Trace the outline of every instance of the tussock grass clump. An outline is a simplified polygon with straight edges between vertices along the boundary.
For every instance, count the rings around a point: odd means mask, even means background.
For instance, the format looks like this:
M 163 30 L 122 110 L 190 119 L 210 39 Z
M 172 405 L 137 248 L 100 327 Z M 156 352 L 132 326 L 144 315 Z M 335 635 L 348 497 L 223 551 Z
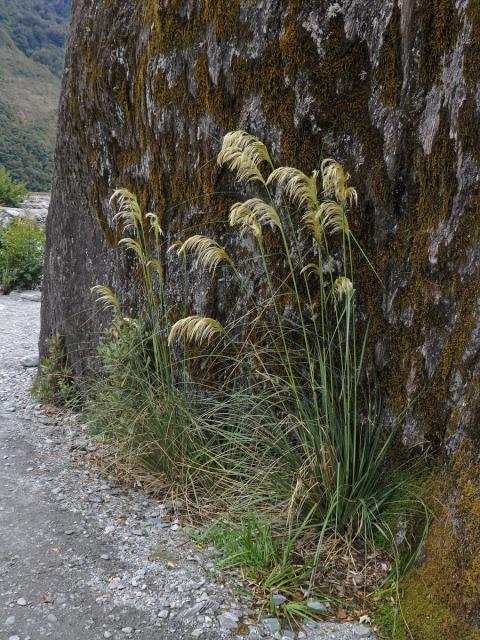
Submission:
M 113 327 L 106 333 L 99 350 L 104 370 L 89 408 L 92 425 L 115 448 L 117 464 L 138 465 L 178 488 L 192 505 L 224 513 L 243 542 L 236 554 L 225 551 L 233 565 L 261 565 L 263 591 L 287 593 L 291 611 L 304 615 L 303 601 L 330 571 L 338 582 L 338 573 L 369 571 L 377 562 L 385 568 L 376 581 L 363 581 L 363 594 L 385 578 L 392 567 L 407 566 L 419 545 L 409 546 L 411 523 L 426 516 L 408 468 L 394 465 L 392 449 L 401 417 L 387 428 L 380 396 L 368 368 L 367 331 L 360 326 L 354 262 L 356 252 L 368 261 L 351 230 L 349 216 L 358 199 L 347 172 L 336 160 L 328 159 L 310 176 L 291 166 L 275 168 L 264 144 L 241 130 L 226 135 L 218 160 L 250 194 L 245 201 L 234 203 L 227 217 L 234 236 L 251 236 L 261 279 L 254 293 L 243 274 L 248 272 L 246 263 L 236 263 L 224 247 L 204 234 L 180 239 L 169 249 L 185 260 L 190 255 L 214 277 L 219 270 L 229 270 L 245 299 L 222 319 L 190 315 L 171 323 L 164 296 L 163 235 L 155 214 L 143 214 L 134 195 L 122 189 L 113 195 L 117 221 L 125 234 L 119 245 L 136 256 L 142 283 L 144 307 L 138 319 L 124 318 L 115 294 L 103 286 L 95 288 L 99 301 L 113 309 Z M 359 596 L 358 585 L 349 594 Z

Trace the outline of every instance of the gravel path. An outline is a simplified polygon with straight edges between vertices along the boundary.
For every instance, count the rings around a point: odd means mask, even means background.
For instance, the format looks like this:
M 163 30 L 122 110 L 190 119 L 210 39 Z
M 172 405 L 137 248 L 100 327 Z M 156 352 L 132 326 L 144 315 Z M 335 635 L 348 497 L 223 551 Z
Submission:
M 299 633 L 281 629 L 277 619 L 259 620 L 248 599 L 238 595 L 234 578 L 217 575 L 209 550 L 200 550 L 182 533 L 180 525 L 172 519 L 170 504 L 161 505 L 140 491 L 128 491 L 100 473 L 89 461 L 89 455 L 95 448 L 75 416 L 61 419 L 44 416 L 39 405 L 33 404 L 28 392 L 35 370 L 21 366 L 22 359 L 35 353 L 39 327 L 39 303 L 26 296 L 12 295 L 0 298 L 0 640 L 88 640 L 140 638 L 144 640 L 246 638 L 271 638 L 321 640 L 356 640 L 373 637 L 368 627 L 358 624 L 336 625 L 332 624 L 310 625 Z

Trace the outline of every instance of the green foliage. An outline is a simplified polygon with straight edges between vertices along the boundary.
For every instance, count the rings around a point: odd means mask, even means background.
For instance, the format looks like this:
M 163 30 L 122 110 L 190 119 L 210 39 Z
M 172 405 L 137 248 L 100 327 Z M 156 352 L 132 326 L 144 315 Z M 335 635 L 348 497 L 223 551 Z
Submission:
M 291 530 L 281 531 L 262 512 L 246 513 L 240 523 L 216 523 L 199 532 L 193 532 L 194 539 L 201 544 L 213 545 L 221 554 L 216 563 L 222 569 L 240 569 L 242 574 L 255 589 L 263 608 L 267 608 L 270 614 L 285 617 L 293 623 L 300 618 L 321 619 L 329 614 L 330 602 L 336 602 L 332 597 L 310 588 L 309 581 L 311 566 L 299 549 L 304 543 L 302 527 L 296 531 Z M 320 599 L 326 606 L 325 610 L 317 611 L 308 605 L 310 601 Z M 277 595 L 283 596 L 284 602 L 274 601 Z
M 161 476 L 195 502 L 209 500 L 227 510 L 234 526 L 211 534 L 223 547 L 225 566 L 246 566 L 264 593 L 298 588 L 301 582 L 311 594 L 323 562 L 331 562 L 332 540 L 343 540 L 343 549 L 387 549 L 395 569 L 394 580 L 413 555 L 410 544 L 411 522 L 426 517 L 422 502 L 412 488 L 410 469 L 393 464 L 391 453 L 399 421 L 386 429 L 380 400 L 368 373 L 367 334 L 360 326 L 353 261 L 355 252 L 367 259 L 349 228 L 348 216 L 358 197 L 343 167 L 331 159 L 310 176 L 288 166 L 275 169 L 263 143 L 242 131 L 226 135 L 218 162 L 230 168 L 238 181 L 259 194 L 233 205 L 228 219 L 238 238 L 248 234 L 255 249 L 253 259 L 261 286 L 253 294 L 243 273 L 251 273 L 252 255 L 236 264 L 225 248 L 206 236 L 195 235 L 171 247 L 185 263 L 191 254 L 214 278 L 218 269 L 230 269 L 243 298 L 220 320 L 190 315 L 171 323 L 172 311 L 165 306 L 161 230 L 156 215 L 144 216 L 134 195 L 122 189 L 112 198 L 117 207 L 116 220 L 125 235 L 119 244 L 136 258 L 145 301 L 138 320 L 123 319 L 119 301 L 107 287 L 96 287 L 100 302 L 113 310 L 114 320 L 99 349 L 105 377 L 98 381 L 89 407 L 91 424 L 117 449 L 117 463 Z M 305 602 L 296 599 L 288 604 L 297 617 L 306 615 Z M 296 542 L 309 532 L 301 562 L 296 562 Z M 400 526 L 408 533 L 398 535 Z
M 13 289 L 32 289 L 39 285 L 42 277 L 45 234 L 34 222 L 27 219 L 15 219 L 9 224 L 0 228 L 0 285 L 6 294 Z
M 67 364 L 65 355 L 64 340 L 61 335 L 53 335 L 48 342 L 48 356 L 42 361 L 39 373 L 32 387 L 32 394 L 38 401 L 58 406 L 74 406 L 77 402 L 79 397 L 77 388 L 75 384 L 73 372 Z
M 46 191 L 50 188 L 53 164 L 53 151 L 55 142 L 56 122 L 60 84 L 59 78 L 63 65 L 64 45 L 69 13 L 69 1 L 51 2 L 47 0 L 5 0 L 0 5 L 0 58 L 2 62 L 0 70 L 0 163 L 8 169 L 14 178 L 25 182 L 31 191 Z
M 0 166 L 0 206 L 3 205 L 14 207 L 20 205 L 27 195 L 27 190 L 24 184 L 13 179 L 10 174 L 4 167 Z
M 6 167 L 15 180 L 20 180 L 26 183 L 30 191 L 46 191 L 50 190 L 53 168 L 53 140 L 49 139 L 47 132 L 42 127 L 35 124 L 27 125 L 18 118 L 12 108 L 0 100 L 0 163 Z
M 63 68 L 64 50 L 70 12 L 70 0 L 3 0 L 0 6 L 0 27 L 4 28 L 12 38 L 16 45 L 25 55 L 47 67 L 55 74 L 60 76 Z

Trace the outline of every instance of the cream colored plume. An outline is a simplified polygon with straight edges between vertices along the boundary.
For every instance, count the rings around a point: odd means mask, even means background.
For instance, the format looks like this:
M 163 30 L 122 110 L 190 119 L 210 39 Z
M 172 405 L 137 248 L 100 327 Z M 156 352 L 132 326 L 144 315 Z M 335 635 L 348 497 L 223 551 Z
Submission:
M 343 166 L 334 159 L 328 158 L 322 162 L 321 167 L 323 182 L 323 188 L 324 194 L 328 197 L 335 196 L 339 203 L 344 205 L 349 204 L 350 206 L 358 203 L 358 195 L 356 189 L 347 185 L 350 178 L 350 173 L 346 172 Z
M 255 137 L 243 130 L 239 130 L 228 133 L 224 138 L 221 150 L 217 160 L 220 166 L 226 165 L 236 174 L 236 178 L 238 182 L 248 183 L 257 181 L 265 185 L 265 180 L 260 167 L 265 164 L 269 165 L 269 169 L 273 168 L 272 162 L 268 151 L 263 143 Z
M 267 181 L 267 185 L 274 183 L 285 190 L 286 196 L 299 207 L 303 207 L 309 210 L 315 210 L 318 206 L 318 199 L 317 182 L 319 171 L 314 171 L 311 177 L 297 169 L 292 167 L 280 167 L 272 172 Z
M 142 213 L 136 196 L 126 189 L 118 189 L 113 194 L 110 200 L 110 204 L 117 207 L 117 212 L 114 217 L 116 221 L 120 220 L 122 223 L 123 229 L 126 230 L 140 226 L 142 221 Z
M 316 241 L 319 245 L 323 242 L 326 231 L 324 225 L 324 220 L 321 209 L 317 208 L 316 210 L 310 210 L 303 216 L 302 220 L 304 225 L 313 235 Z
M 242 234 L 251 233 L 257 237 L 262 237 L 261 225 L 269 224 L 275 227 L 281 228 L 281 223 L 279 215 L 275 208 L 259 198 L 252 198 L 242 203 L 236 203 L 231 209 L 229 218 L 230 226 L 239 226 Z
M 193 235 L 177 247 L 177 255 L 185 255 L 189 252 L 193 252 L 202 266 L 208 269 L 210 273 L 214 273 L 219 264 L 225 262 L 232 267 L 234 263 L 224 248 L 212 239 L 201 235 Z M 173 248 L 171 246 L 169 250 Z
M 106 309 L 112 309 L 116 314 L 120 314 L 120 305 L 117 297 L 109 287 L 102 285 L 95 285 L 91 290 L 92 293 L 97 295 L 96 302 L 102 305 Z
M 142 261 L 145 259 L 145 255 L 141 245 L 138 241 L 133 238 L 127 237 L 121 239 L 118 244 L 124 247 L 128 250 L 135 252 Z
M 338 299 L 342 299 L 345 296 L 349 295 L 353 290 L 353 283 L 348 277 L 344 276 L 340 276 L 335 280 L 334 285 L 334 292 Z
M 345 234 L 349 234 L 350 230 L 347 216 L 346 216 L 344 207 L 340 204 L 332 200 L 327 200 L 321 203 L 319 210 L 322 218 L 325 230 L 332 234 L 340 232 Z
M 304 275 L 309 273 L 310 272 L 314 272 L 319 276 L 323 275 L 322 274 L 322 270 L 320 268 L 319 264 L 311 263 L 309 263 L 303 267 L 301 271 L 301 275 Z
M 147 213 L 146 218 L 150 221 L 151 227 L 154 231 L 156 236 L 160 238 L 163 234 L 163 231 L 160 224 L 157 214 L 153 213 Z
M 168 344 L 171 345 L 173 341 L 177 338 L 183 339 L 188 342 L 194 342 L 198 344 L 209 343 L 215 335 L 223 333 L 224 329 L 220 322 L 212 318 L 197 316 L 190 316 L 177 321 L 172 327 L 168 339 Z

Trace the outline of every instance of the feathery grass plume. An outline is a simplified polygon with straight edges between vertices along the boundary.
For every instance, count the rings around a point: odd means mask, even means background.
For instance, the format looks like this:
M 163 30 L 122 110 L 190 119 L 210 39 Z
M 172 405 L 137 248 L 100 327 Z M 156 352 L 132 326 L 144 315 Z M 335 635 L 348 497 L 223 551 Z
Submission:
M 270 170 L 274 168 L 268 151 L 263 143 L 254 136 L 243 130 L 239 130 L 228 133 L 223 140 L 222 148 L 218 156 L 217 161 L 220 166 L 228 165 L 231 171 L 235 173 L 238 182 L 248 183 L 257 181 L 264 185 L 267 184 L 261 170 L 262 165 L 268 165 Z
M 250 209 L 243 203 L 237 203 L 231 207 L 229 218 L 229 222 L 231 227 L 238 226 L 240 229 L 240 235 L 243 236 L 246 234 L 250 233 L 257 239 L 261 240 L 262 236 L 262 231 L 261 226 L 257 220 L 251 209 Z
M 241 235 L 250 232 L 259 239 L 262 235 L 261 224 L 268 224 L 281 229 L 281 223 L 279 215 L 275 208 L 259 198 L 252 198 L 242 203 L 237 203 L 232 206 L 230 212 L 229 221 L 231 226 L 239 226 L 241 230 Z
M 320 208 L 315 209 L 317 210 L 310 210 L 303 216 L 302 221 L 305 227 L 310 231 L 311 231 L 317 243 L 321 245 L 324 239 L 326 231 L 324 226 L 324 222 L 322 212 Z
M 117 297 L 109 287 L 102 285 L 95 285 L 91 290 L 91 294 L 99 294 L 95 301 L 100 304 L 107 310 L 112 309 L 116 315 L 120 315 L 120 305 Z
M 318 208 L 318 197 L 317 182 L 319 171 L 314 171 L 310 177 L 294 167 L 280 167 L 272 172 L 267 181 L 267 186 L 275 182 L 279 187 L 284 189 L 287 196 L 293 203 L 300 207 L 310 210 L 314 210 Z
M 160 224 L 157 214 L 151 212 L 146 214 L 146 218 L 150 221 L 151 227 L 154 231 L 157 238 L 159 238 L 163 236 L 163 230 Z
M 326 200 L 320 205 L 319 214 L 323 220 L 323 225 L 325 230 L 332 234 L 340 232 L 346 235 L 350 234 L 350 229 L 347 216 L 346 216 L 344 207 L 340 204 L 332 200 Z
M 142 222 L 142 213 L 136 196 L 126 189 L 117 189 L 113 194 L 110 200 L 110 205 L 119 207 L 114 217 L 115 221 L 121 220 L 123 226 L 123 230 L 126 231 L 132 228 L 136 229 Z
M 344 276 L 340 276 L 335 280 L 334 285 L 334 290 L 335 294 L 338 299 L 342 299 L 344 296 L 348 296 L 354 290 L 352 281 L 348 277 Z
M 160 260 L 159 260 L 155 258 L 151 258 L 147 263 L 147 268 L 153 271 L 156 271 L 158 275 L 162 280 L 163 278 L 163 268 L 161 263 Z
M 181 244 L 177 250 L 177 255 L 185 255 L 190 251 L 194 253 L 200 263 L 204 268 L 208 269 L 211 274 L 214 274 L 220 263 L 225 262 L 231 266 L 235 265 L 225 249 L 212 239 L 208 237 L 200 235 L 193 235 Z
M 189 342 L 195 342 L 198 344 L 209 343 L 215 335 L 220 334 L 224 332 L 224 328 L 219 321 L 211 318 L 199 316 L 190 316 L 177 321 L 171 328 L 168 338 L 168 343 L 170 346 L 177 337 Z
M 125 237 L 118 242 L 119 246 L 124 246 L 127 250 L 131 250 L 136 253 L 139 258 L 143 262 L 145 258 L 144 250 L 140 242 L 139 242 L 133 238 Z
M 351 206 L 358 203 L 358 195 L 356 189 L 347 185 L 351 175 L 346 171 L 342 165 L 332 158 L 328 158 L 322 162 L 321 167 L 324 194 L 328 197 L 335 196 L 339 203 L 346 205 L 347 203 Z
M 307 274 L 310 272 L 314 272 L 319 276 L 323 275 L 322 274 L 321 270 L 319 265 L 314 263 L 309 263 L 303 267 L 300 273 L 303 275 Z

